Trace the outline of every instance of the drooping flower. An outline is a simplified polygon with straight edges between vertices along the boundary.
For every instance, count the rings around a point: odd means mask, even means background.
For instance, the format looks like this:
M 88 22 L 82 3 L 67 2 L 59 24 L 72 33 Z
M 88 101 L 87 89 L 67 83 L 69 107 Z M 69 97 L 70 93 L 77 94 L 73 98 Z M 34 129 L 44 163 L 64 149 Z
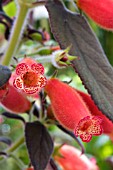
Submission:
M 59 151 L 60 155 L 61 156 L 55 156 L 55 159 L 61 167 L 62 169 L 63 170 L 86 170 L 84 169 L 89 170 L 99 170 L 98 166 L 96 164 L 86 157 L 86 155 L 82 154 L 81 156 L 81 151 L 74 147 L 69 145 L 63 145 L 60 149 Z
M 22 60 L 21 63 L 18 64 L 16 68 L 15 74 L 16 78 L 15 78 L 13 83 L 14 87 L 16 87 L 18 89 L 22 90 L 27 93 L 30 94 L 32 94 L 38 92 L 45 86 L 47 81 L 45 77 L 44 76 L 44 68 L 42 64 L 38 63 L 36 63 L 33 59 L 29 58 L 26 58 Z
M 6 95 L 2 99 L 0 102 L 0 104 L 3 108 L 12 113 L 24 113 L 30 110 L 31 106 L 31 105 L 30 101 L 26 98 L 25 94 L 19 91 L 17 90 L 19 89 L 16 89 L 11 85 L 9 83 L 8 87 L 8 91 Z
M 77 0 L 77 4 L 80 9 L 93 20 L 100 26 L 104 28 L 105 29 L 109 30 L 113 30 L 113 0 Z
M 100 111 L 92 99 L 90 95 L 78 90 L 76 90 L 82 98 L 86 104 L 90 111 L 93 116 L 99 116 L 103 119 L 102 120 L 103 133 L 111 135 L 110 134 L 112 133 L 113 135 L 113 123 Z
M 101 124 L 102 120 L 100 117 L 96 116 L 92 116 L 88 108 L 85 103 L 82 99 L 81 97 L 73 88 L 66 84 L 58 80 L 58 79 L 53 78 L 49 80 L 48 80 L 47 84 L 45 87 L 45 91 L 48 95 L 50 99 L 51 103 L 51 107 L 54 114 L 57 120 L 66 128 L 73 130 L 76 136 L 80 136 L 80 137 L 84 142 L 88 142 L 91 140 L 92 136 L 93 135 L 97 136 L 102 134 L 102 129 Z

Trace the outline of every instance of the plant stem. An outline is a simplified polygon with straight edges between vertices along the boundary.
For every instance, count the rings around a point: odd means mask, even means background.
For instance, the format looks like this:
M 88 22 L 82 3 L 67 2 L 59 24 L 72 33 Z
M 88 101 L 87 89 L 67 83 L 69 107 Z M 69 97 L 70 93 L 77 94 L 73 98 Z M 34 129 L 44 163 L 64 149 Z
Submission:
M 14 143 L 9 149 L 6 150 L 8 151 L 6 151 L 8 154 L 14 151 L 15 150 L 24 143 L 24 137 L 22 136 L 19 140 Z
M 16 161 L 16 163 L 20 169 L 25 169 L 26 167 L 24 163 L 17 157 L 15 157 L 17 156 L 11 153 L 12 154 L 8 155 Z
M 24 137 L 22 136 L 19 140 L 15 142 L 12 146 L 5 151 L 9 156 L 11 152 L 12 153 L 14 151 L 20 146 L 24 143 Z M 1 161 L 5 158 L 3 156 L 0 156 L 0 161 Z
M 2 64 L 5 65 L 9 65 L 10 61 L 12 57 L 15 53 L 17 46 L 19 42 L 19 38 L 21 37 L 22 31 L 25 24 L 24 23 L 28 12 L 28 8 L 23 2 L 22 6 L 20 3 L 19 7 L 17 17 L 12 30 L 11 33 L 10 39 L 9 43 L 8 48 L 3 58 Z

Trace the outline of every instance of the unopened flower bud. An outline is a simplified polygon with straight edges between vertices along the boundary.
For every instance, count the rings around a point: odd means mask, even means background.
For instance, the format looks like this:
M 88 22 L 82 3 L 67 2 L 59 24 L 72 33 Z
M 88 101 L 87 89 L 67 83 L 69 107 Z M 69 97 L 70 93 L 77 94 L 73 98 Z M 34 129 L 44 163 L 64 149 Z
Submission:
M 68 53 L 70 49 L 70 47 L 68 47 L 64 50 L 57 50 L 52 53 L 52 64 L 57 68 L 63 68 L 71 64 L 71 61 L 76 59 L 77 57 L 76 56 L 72 56 L 68 54 Z

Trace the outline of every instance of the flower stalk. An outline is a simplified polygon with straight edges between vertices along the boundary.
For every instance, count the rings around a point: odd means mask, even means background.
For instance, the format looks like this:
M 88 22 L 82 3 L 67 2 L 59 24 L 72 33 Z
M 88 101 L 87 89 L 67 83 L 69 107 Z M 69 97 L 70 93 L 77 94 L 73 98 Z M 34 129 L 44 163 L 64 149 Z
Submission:
M 14 54 L 15 56 L 15 52 L 19 42 L 19 40 L 22 34 L 22 32 L 24 28 L 25 24 L 25 20 L 27 16 L 28 12 L 29 9 L 25 3 L 21 4 L 19 4 L 19 7 L 17 17 L 14 24 L 13 29 L 12 29 L 10 38 L 7 50 L 4 56 L 3 57 L 2 64 L 5 65 L 9 65 L 10 63 L 10 61 L 13 56 Z

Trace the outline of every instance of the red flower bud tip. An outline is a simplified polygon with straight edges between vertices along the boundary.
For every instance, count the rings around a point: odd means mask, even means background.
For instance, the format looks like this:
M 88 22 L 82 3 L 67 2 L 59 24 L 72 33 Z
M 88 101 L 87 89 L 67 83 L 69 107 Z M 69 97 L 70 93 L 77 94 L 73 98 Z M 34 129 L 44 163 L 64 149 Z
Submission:
M 51 46 L 50 48 L 52 51 L 61 50 L 60 46 Z
M 109 134 L 113 133 L 113 123 L 101 112 L 95 104 L 93 100 L 92 101 L 91 96 L 81 91 L 77 90 L 77 91 L 82 98 L 86 104 L 90 111 L 93 116 L 100 116 L 102 119 L 102 123 L 103 131 L 105 134 Z
M 43 74 L 44 74 L 44 68 L 41 63 L 36 63 L 33 59 L 29 58 L 26 58 L 22 60 L 20 64 L 17 65 L 16 70 L 16 78 L 15 78 L 13 83 L 14 87 L 17 87 L 15 88 L 20 89 L 29 94 L 32 94 L 38 92 L 45 86 L 47 81 Z
M 109 30 L 113 30 L 113 0 L 103 0 L 105 1 L 101 0 L 78 0 L 77 3 L 78 7 L 87 15 L 93 20 L 100 26 L 105 29 Z
M 25 170 L 34 170 L 34 168 L 32 167 L 30 167 Z
M 45 85 L 45 90 L 49 97 L 51 102 L 51 106 L 54 114 L 57 120 L 65 127 L 69 129 L 74 130 L 76 136 L 80 136 L 80 138 L 85 142 L 89 142 L 91 139 L 93 134 L 94 135 L 98 135 L 102 134 L 101 119 L 98 117 L 93 116 L 91 115 L 89 110 L 85 104 L 81 97 L 73 88 L 66 84 L 62 82 L 61 82 L 57 79 L 51 78 L 53 79 L 48 80 L 46 87 Z
M 17 113 L 23 113 L 29 110 L 30 110 L 31 104 L 27 98 L 26 98 L 24 94 L 20 92 L 11 85 L 9 85 L 8 88 L 8 92 L 7 94 L 0 103 L 1 106 L 10 112 Z
M 89 170 L 99 170 L 98 166 L 86 157 L 86 155 L 82 154 L 81 156 L 81 151 L 76 148 L 72 146 L 67 145 L 63 145 L 60 149 L 59 152 L 61 156 L 55 156 L 55 159 L 61 167 L 62 169 L 63 170 L 86 170 L 84 169 Z

